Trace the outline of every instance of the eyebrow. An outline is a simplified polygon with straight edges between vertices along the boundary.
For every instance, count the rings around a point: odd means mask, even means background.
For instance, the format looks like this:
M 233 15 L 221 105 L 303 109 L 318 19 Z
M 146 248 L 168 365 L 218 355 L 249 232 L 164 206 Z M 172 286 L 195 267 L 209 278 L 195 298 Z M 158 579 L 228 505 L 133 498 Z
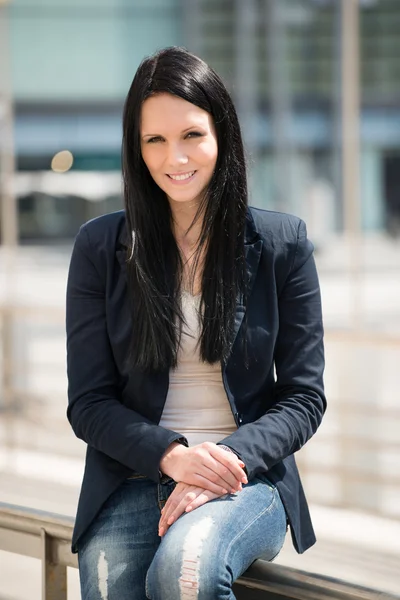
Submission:
M 191 129 L 194 129 L 199 128 L 203 129 L 204 128 L 200 125 L 193 125 L 181 131 L 182 134 L 185 133 Z M 157 134 L 147 133 L 142 135 L 143 138 L 150 136 L 158 136 L 161 134 Z

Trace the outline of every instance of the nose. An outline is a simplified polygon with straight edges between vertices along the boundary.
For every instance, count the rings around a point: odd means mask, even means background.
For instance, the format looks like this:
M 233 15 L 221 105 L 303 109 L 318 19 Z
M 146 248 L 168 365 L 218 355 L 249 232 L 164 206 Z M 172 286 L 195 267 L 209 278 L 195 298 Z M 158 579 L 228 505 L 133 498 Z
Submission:
M 167 162 L 169 166 L 172 170 L 176 167 L 187 164 L 188 162 L 188 157 L 183 147 L 179 144 L 170 144 L 168 148 Z

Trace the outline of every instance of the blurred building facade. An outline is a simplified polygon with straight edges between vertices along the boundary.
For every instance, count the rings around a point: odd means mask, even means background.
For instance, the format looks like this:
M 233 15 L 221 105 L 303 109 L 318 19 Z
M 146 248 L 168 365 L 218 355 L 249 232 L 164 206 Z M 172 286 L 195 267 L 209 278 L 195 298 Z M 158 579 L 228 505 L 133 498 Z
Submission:
M 63 238 L 75 235 L 78 225 L 92 216 L 122 207 L 120 177 L 121 117 L 124 99 L 140 59 L 165 45 L 184 45 L 201 56 L 221 74 L 231 90 L 240 115 L 247 149 L 253 205 L 296 213 L 307 219 L 315 238 L 343 229 L 340 129 L 342 87 L 341 26 L 341 0 L 112 0 L 13 0 L 7 10 L 12 89 L 15 102 L 15 143 L 17 158 L 16 188 L 19 199 L 20 232 L 22 238 Z M 363 229 L 398 233 L 400 226 L 400 41 L 400 3 L 396 0 L 360 0 L 359 44 L 361 65 L 360 142 L 360 191 Z M 53 156 L 64 149 L 72 153 L 73 163 L 67 174 L 54 173 L 51 168 Z

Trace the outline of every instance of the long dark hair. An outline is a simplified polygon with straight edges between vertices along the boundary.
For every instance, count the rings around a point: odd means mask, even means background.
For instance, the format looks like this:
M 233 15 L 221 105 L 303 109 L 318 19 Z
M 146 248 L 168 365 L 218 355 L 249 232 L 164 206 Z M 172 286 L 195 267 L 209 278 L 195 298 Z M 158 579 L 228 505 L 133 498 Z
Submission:
M 133 320 L 129 361 L 133 366 L 146 371 L 159 371 L 176 366 L 183 318 L 179 297 L 183 265 L 172 228 L 172 215 L 166 195 L 153 180 L 142 158 L 140 139 L 140 119 L 142 103 L 149 97 L 159 93 L 170 93 L 199 107 L 212 115 L 215 125 L 218 148 L 217 163 L 206 194 L 195 219 L 201 214 L 202 226 L 197 252 L 197 257 L 203 249 L 205 254 L 202 276 L 200 355 L 203 361 L 210 363 L 227 361 L 232 340 L 237 298 L 245 302 L 246 273 L 244 251 L 244 236 L 247 207 L 247 187 L 245 161 L 239 122 L 232 100 L 221 79 L 204 61 L 181 47 L 169 47 L 142 61 L 135 75 L 125 102 L 123 117 L 122 165 L 127 228 L 132 234 L 132 244 L 128 251 L 128 289 L 131 301 Z

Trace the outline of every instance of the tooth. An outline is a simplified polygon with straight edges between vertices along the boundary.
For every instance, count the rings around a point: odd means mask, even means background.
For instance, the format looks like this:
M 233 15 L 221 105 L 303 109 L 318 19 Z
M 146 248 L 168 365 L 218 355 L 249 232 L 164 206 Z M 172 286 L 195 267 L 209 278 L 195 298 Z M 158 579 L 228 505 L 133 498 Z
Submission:
M 169 176 L 175 180 L 184 180 L 191 177 L 194 173 L 194 171 L 187 174 L 178 176 Z

